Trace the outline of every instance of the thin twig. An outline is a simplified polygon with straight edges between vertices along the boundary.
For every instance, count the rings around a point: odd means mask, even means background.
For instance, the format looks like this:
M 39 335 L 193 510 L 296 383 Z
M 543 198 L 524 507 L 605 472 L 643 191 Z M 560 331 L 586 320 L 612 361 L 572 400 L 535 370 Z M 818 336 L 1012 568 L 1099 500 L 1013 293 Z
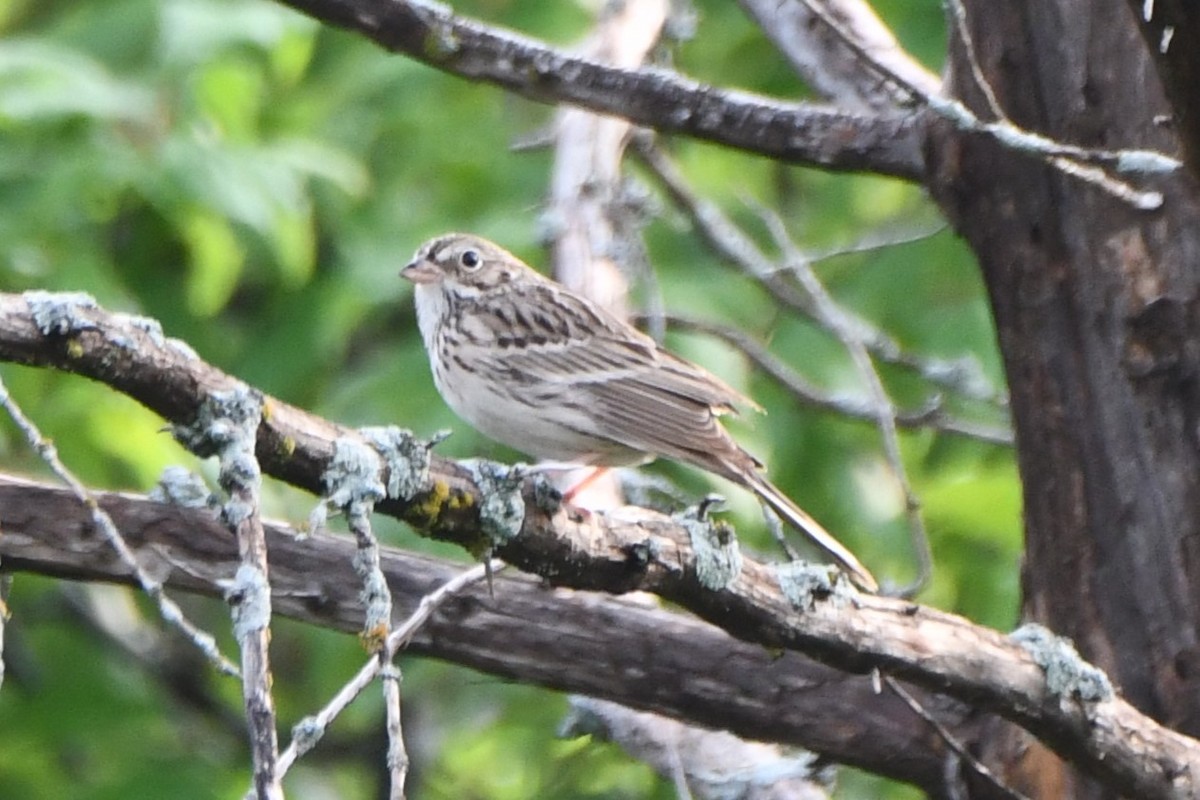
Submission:
M 693 191 L 674 162 L 646 134 L 635 138 L 635 152 L 663 186 L 673 201 L 689 218 L 700 237 L 717 256 L 760 284 L 781 305 L 812 318 L 817 317 L 810 299 L 782 276 L 779 266 L 766 256 L 748 236 L 714 204 L 702 198 Z M 994 389 L 979 379 L 977 372 L 952 361 L 918 356 L 904 351 L 895 340 L 864 320 L 855 318 L 858 337 L 874 356 L 885 362 L 911 369 L 932 384 L 970 399 L 1003 405 Z
M 932 573 L 932 557 L 921 511 L 920 501 L 912 487 L 903 463 L 897 428 L 898 411 L 888 395 L 869 352 L 858 335 L 859 326 L 844 313 L 828 292 L 790 237 L 781 219 L 768 209 L 761 208 L 759 212 L 796 276 L 810 297 L 819 322 L 838 337 L 847 351 L 865 383 L 872 400 L 886 458 L 903 493 L 910 536 L 917 561 L 918 573 L 912 584 L 896 591 L 899 596 L 910 596 L 926 584 Z
M 788 561 L 796 562 L 801 560 L 800 554 L 791 543 L 787 537 L 783 528 L 782 522 L 777 514 L 765 503 L 760 503 L 761 510 L 768 532 L 784 554 Z
M 993 772 L 969 751 L 967 747 L 955 737 L 953 733 L 935 718 L 895 679 L 889 675 L 883 675 L 883 683 L 895 694 L 918 716 L 933 728 L 940 739 L 981 777 L 987 781 L 1006 796 L 1015 800 L 1030 800 L 1027 796 L 1008 786 Z
M 379 647 L 377 658 L 380 664 L 382 691 L 386 713 L 386 728 L 388 736 L 387 766 L 390 777 L 389 797 L 396 800 L 404 797 L 409 761 L 403 737 L 401 718 L 400 669 L 386 652 L 392 609 L 392 597 L 381 566 L 378 541 L 373 532 L 370 517 L 372 503 L 368 501 L 353 501 L 346 505 L 348 524 L 358 544 L 358 550 L 355 557 L 355 569 L 364 580 L 363 597 L 367 610 L 364 638 L 370 648 Z
M 856 254 L 869 253 L 926 240 L 946 230 L 948 226 L 944 221 L 940 220 L 925 229 L 919 230 L 905 230 L 894 234 L 876 231 L 862 237 L 851 243 L 822 250 L 811 250 L 806 253 L 809 261 L 814 264 L 839 257 Z
M 855 397 L 831 395 L 816 387 L 746 331 L 736 327 L 679 315 L 669 314 L 664 317 L 670 328 L 699 333 L 719 339 L 739 351 L 757 367 L 774 380 L 801 403 L 851 418 L 872 421 L 878 418 L 878 411 L 871 402 Z M 1011 446 L 1014 440 L 1011 430 L 1005 426 L 995 426 L 958 420 L 948 414 L 941 396 L 937 394 L 916 411 L 896 411 L 896 423 L 901 427 L 913 429 L 929 428 L 942 432 L 976 439 L 992 444 Z
M 25 436 L 27 442 L 88 511 L 95 526 L 104 536 L 145 593 L 155 601 L 162 619 L 182 632 L 216 669 L 225 674 L 236 677 L 240 675 L 238 668 L 220 652 L 214 637 L 190 621 L 175 602 L 165 594 L 161 583 L 151 577 L 142 567 L 136 555 L 126 542 L 109 515 L 101 508 L 90 492 L 62 462 L 53 443 L 42 435 L 36 426 L 11 398 L 5 385 L 0 378 L 0 404 Z
M 388 739 L 387 764 L 390 778 L 389 800 L 402 800 L 405 796 L 405 786 L 410 763 L 405 744 L 401 716 L 401 672 L 398 666 L 389 659 L 386 664 L 382 664 L 380 675 L 386 715 L 386 728 Z
M 879 80 L 876 70 L 864 69 L 860 59 L 813 22 L 812 14 L 798 3 L 778 0 L 739 0 L 739 4 L 755 21 L 806 84 L 825 99 L 850 110 L 868 112 L 899 110 L 909 101 L 908 95 L 886 80 Z M 856 40 L 878 60 L 887 62 L 897 72 L 937 92 L 941 78 L 927 69 L 901 47 L 892 31 L 877 15 L 867 0 L 836 0 L 835 14 L 846 21 Z
M 262 396 L 242 384 L 230 390 L 209 393 L 192 425 L 174 427 L 175 435 L 199 455 L 217 455 L 219 460 L 218 484 L 229 494 L 221 515 L 237 539 L 240 563 L 236 575 L 226 589 L 235 635 L 241 650 L 243 699 L 253 767 L 253 792 L 258 800 L 282 800 L 283 794 L 278 768 L 278 737 L 269 658 L 270 627 L 272 611 L 265 534 L 261 517 L 261 469 L 255 453 L 257 433 L 262 421 Z
M 489 571 L 497 572 L 504 568 L 504 561 L 493 560 L 464 571 L 423 597 L 414 611 L 404 622 L 392 629 L 380 653 L 372 656 L 367 662 L 316 715 L 307 717 L 294 727 L 292 740 L 280 756 L 279 766 L 280 776 L 285 775 L 298 758 L 315 746 L 329 726 L 374 679 L 401 648 L 406 645 L 420 628 L 445 601 L 467 587 L 484 580 Z
M 978 89 L 983 93 L 989 109 L 996 119 L 1010 122 L 990 84 L 983 73 L 966 19 L 966 12 L 961 0 L 943 0 L 944 13 L 951 21 L 954 32 L 958 37 L 963 47 L 972 77 Z

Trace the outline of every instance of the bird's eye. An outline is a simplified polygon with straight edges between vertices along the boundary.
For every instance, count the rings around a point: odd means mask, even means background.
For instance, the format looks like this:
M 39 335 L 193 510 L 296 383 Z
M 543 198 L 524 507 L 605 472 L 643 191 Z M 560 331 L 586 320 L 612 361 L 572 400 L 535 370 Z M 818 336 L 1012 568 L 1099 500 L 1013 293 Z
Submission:
M 469 270 L 474 270 L 479 268 L 482 264 L 482 260 L 479 252 L 473 249 L 468 249 L 461 253 L 459 259 L 461 266 Z

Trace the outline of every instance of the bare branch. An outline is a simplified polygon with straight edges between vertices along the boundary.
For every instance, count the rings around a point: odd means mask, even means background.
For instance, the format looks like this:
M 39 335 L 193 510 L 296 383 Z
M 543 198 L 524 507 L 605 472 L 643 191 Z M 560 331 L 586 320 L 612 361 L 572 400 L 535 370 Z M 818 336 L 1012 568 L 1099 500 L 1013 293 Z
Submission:
M 537 102 L 572 104 L 669 133 L 678 133 L 786 161 L 842 171 L 869 171 L 916 181 L 924 174 L 920 145 L 920 120 L 913 114 L 862 115 L 808 104 L 795 104 L 702 84 L 661 68 L 623 69 L 565 53 L 518 34 L 458 16 L 445 6 L 420 0 L 280 0 L 287 5 L 324 22 L 362 34 L 384 47 L 452 74 L 492 84 Z
M 646 263 L 640 229 L 623 199 L 622 161 L 633 127 L 626 119 L 598 115 L 580 108 L 565 108 L 557 114 L 554 165 L 550 177 L 549 201 L 543 218 L 555 277 L 564 285 L 598 303 L 622 318 L 627 317 L 628 269 L 634 262 Z M 667 0 L 631 0 L 607 5 L 583 49 L 588 56 L 627 70 L 641 65 L 660 38 L 669 12 Z M 589 509 L 606 509 L 625 505 L 616 473 L 593 473 L 583 484 L 575 471 L 561 476 L 560 486 L 572 486 L 573 503 Z
M 738 642 L 710 627 L 668 612 L 577 593 L 540 589 L 537 582 L 499 578 L 494 602 L 484 588 L 470 592 L 470 602 L 449 606 L 429 620 L 428 636 L 417 634 L 412 649 L 506 676 L 609 699 L 772 740 L 789 741 L 928 787 L 942 780 L 940 755 L 927 752 L 928 740 L 913 730 L 908 711 L 888 706 L 863 677 L 844 676 L 755 644 Z M 832 608 L 823 600 L 801 613 L 809 622 L 795 622 L 815 651 L 827 657 L 832 624 L 851 641 L 891 640 L 890 655 L 880 661 L 912 660 L 904 670 L 940 673 L 969 665 L 962 675 L 945 683 L 950 690 L 986 705 L 997 690 L 1024 713 L 1061 719 L 1059 724 L 1078 726 L 1058 733 L 1076 744 L 1065 749 L 1109 781 L 1128 770 L 1136 753 L 1138 770 L 1161 775 L 1154 783 L 1139 782 L 1144 797 L 1181 796 L 1190 790 L 1197 744 L 1148 720 L 1118 698 L 1087 704 L 1051 696 L 1027 653 L 1006 637 L 933 610 L 891 600 L 862 597 L 853 605 Z M 0 478 L 0 555 L 7 568 L 79 579 L 132 581 L 130 570 L 89 529 L 88 517 L 66 491 L 10 478 Z M 119 524 L 140 556 L 171 567 L 167 585 L 220 597 L 222 580 L 237 564 L 236 540 L 205 512 L 104 493 L 97 500 Z M 351 631 L 359 630 L 363 615 L 351 562 L 355 544 L 344 537 L 301 536 L 268 525 L 275 609 L 280 613 Z M 415 607 L 431 586 L 449 581 L 462 567 L 384 548 L 381 559 L 399 607 Z M 950 725 L 970 714 L 929 695 L 919 699 Z M 596 566 L 596 546 L 612 552 L 622 547 L 595 539 L 589 549 L 579 542 L 585 568 Z M 636 547 L 636 534 L 614 521 L 627 548 Z M 776 591 L 773 577 L 753 590 L 764 600 Z M 641 536 L 668 530 L 665 517 L 654 527 L 640 526 Z M 647 679 L 631 682 L 623 678 L 633 669 Z M 1086 755 L 1101 744 L 1109 759 Z M 758 581 L 761 567 L 748 561 Z
M 846 671 L 880 670 L 996 713 L 1024 727 L 1068 759 L 1122 792 L 1150 798 L 1195 794 L 1200 776 L 1200 744 L 1151 720 L 1109 690 L 1080 696 L 1071 684 L 1049 687 L 1044 669 L 1023 643 L 950 614 L 889 598 L 859 595 L 824 568 L 765 564 L 740 554 L 727 535 L 718 553 L 710 542 L 716 537 L 707 524 L 635 509 L 585 516 L 550 505 L 531 479 L 522 486 L 524 513 L 518 534 L 497 547 L 504 561 L 560 585 L 613 592 L 648 590 L 743 638 L 769 648 L 802 651 Z M 61 311 L 52 325 L 39 324 L 24 295 L 0 295 L 0 359 L 61 369 L 101 379 L 180 424 L 192 423 L 205 396 L 236 381 L 160 335 L 152 325 L 81 304 Z M 386 499 L 378 510 L 405 518 L 429 534 L 448 541 L 478 544 L 481 528 L 481 505 L 495 505 L 462 465 L 432 457 L 427 478 L 411 497 Z M 256 451 L 264 470 L 311 490 L 317 489 L 338 437 L 356 435 L 276 400 L 267 400 Z M 11 557 L 5 550 L 17 521 L 0 520 L 7 534 L 0 538 L 0 557 Z
M 817 315 L 810 299 L 785 277 L 786 265 L 776 265 L 719 207 L 694 193 L 670 157 L 647 137 L 636 139 L 636 151 L 673 200 L 689 218 L 700 237 L 720 258 L 760 284 L 782 305 L 814 320 Z M 883 361 L 912 369 L 931 383 L 970 398 L 1000 405 L 996 390 L 979 379 L 978 372 L 965 363 L 916 355 L 906 352 L 885 332 L 857 318 L 858 335 L 872 355 Z
M 969 765 L 971 769 L 998 790 L 1007 798 L 1014 800 L 1029 800 L 1026 796 L 1005 785 L 998 776 L 970 752 L 968 748 L 943 724 L 920 703 L 900 682 L 889 676 L 883 676 L 882 681 L 888 688 L 905 702 L 915 714 L 925 721 L 950 748 L 959 759 Z
M 898 594 L 910 597 L 926 585 L 932 574 L 932 556 L 918 498 L 908 478 L 902 457 L 897 429 L 898 410 L 887 393 L 861 333 L 863 326 L 849 315 L 835 302 L 813 270 L 811 265 L 792 241 L 781 219 L 765 209 L 760 211 L 787 263 L 808 296 L 817 320 L 824 328 L 834 334 L 849 354 L 871 398 L 876 424 L 880 431 L 885 457 L 904 497 L 905 511 L 910 537 L 917 563 L 917 575 L 912 584 L 902 589 Z
M 380 653 L 371 657 L 368 661 L 335 695 L 316 715 L 306 717 L 295 726 L 292 741 L 280 757 L 280 775 L 285 774 L 299 757 L 312 748 L 324 734 L 328 727 L 373 680 L 388 669 L 394 669 L 392 661 L 396 653 L 409 642 L 420 628 L 427 623 L 435 611 L 453 595 L 484 579 L 488 573 L 488 565 L 477 565 L 446 581 L 437 589 L 421 598 L 415 611 L 389 633 Z M 401 732 L 397 730 L 394 737 L 389 731 L 389 742 L 403 741 Z M 405 785 L 402 779 L 393 783 L 393 788 Z M 492 567 L 497 570 L 503 566 L 502 562 L 495 562 Z M 389 711 L 389 724 L 394 721 Z M 391 755 L 404 755 L 402 751 Z M 406 772 L 407 763 L 405 759 L 404 768 Z
M 97 504 L 92 494 L 59 458 L 55 446 L 45 438 L 9 395 L 6 386 L 0 381 L 0 403 L 29 443 L 51 469 L 70 489 L 77 501 L 90 512 L 93 524 L 103 533 L 113 551 L 132 572 L 141 590 L 154 600 L 162 620 L 177 628 L 222 673 L 236 677 L 240 675 L 238 668 L 220 651 L 214 637 L 190 621 L 183 613 L 177 603 L 164 593 L 161 581 L 154 578 L 144 569 L 112 520 Z M 0 616 L 7 617 L 7 607 L 0 604 Z
M 631 247 L 621 240 L 618 203 L 622 185 L 621 162 L 633 126 L 624 119 L 599 115 L 577 108 L 568 108 L 558 113 L 555 155 L 547 213 L 555 276 L 561 283 L 597 302 L 622 317 L 626 315 L 627 282 L 620 270 L 622 251 Z M 628 70 L 638 67 L 658 40 L 668 13 L 666 0 L 637 0 L 618 5 L 602 18 L 584 50 L 593 58 Z
M 699 333 L 717 338 L 739 351 L 757 367 L 783 387 L 800 403 L 851 418 L 872 421 L 877 419 L 878 413 L 873 403 L 856 397 L 830 395 L 812 384 L 751 335 L 736 327 L 668 313 L 664 318 L 671 328 Z M 914 411 L 897 411 L 895 421 L 901 427 L 913 429 L 926 428 L 975 439 L 992 444 L 1012 446 L 1014 442 L 1012 429 L 956 419 L 948 412 L 940 397 L 935 396 L 925 405 Z
M 966 10 L 961 0 L 943 0 L 943 8 L 953 34 L 960 42 L 970 69 L 972 80 L 983 96 L 990 112 L 996 119 L 1008 119 L 994 91 L 984 75 L 966 18 Z
M 926 735 L 914 729 L 909 711 L 892 698 L 878 697 L 867 680 L 816 663 L 796 653 L 772 651 L 737 639 L 688 615 L 600 594 L 546 588 L 543 582 L 524 576 L 497 576 L 494 594 L 473 584 L 454 598 L 421 612 L 432 586 L 443 587 L 465 573 L 463 564 L 382 547 L 381 563 L 394 597 L 397 621 L 391 637 L 399 637 L 411 620 L 409 652 L 448 660 L 500 677 L 598 697 L 764 739 L 789 743 L 935 791 L 942 779 L 940 753 L 930 752 Z M 75 580 L 135 583 L 129 570 L 95 534 L 78 502 L 62 489 L 0 474 L 0 553 L 6 572 L 27 571 Z M 170 589 L 221 598 L 220 580 L 237 568 L 236 540 L 209 513 L 116 493 L 100 493 L 97 501 L 118 523 L 141 560 L 157 565 Z M 351 634 L 361 633 L 363 609 L 352 561 L 356 548 L 350 538 L 325 534 L 301 535 L 276 523 L 265 525 L 272 562 L 273 607 L 278 614 Z M 964 705 L 914 689 L 962 737 L 970 736 L 975 715 Z M 295 732 L 315 739 L 324 727 L 307 723 Z M 284 751 L 281 769 L 295 759 Z
M 829 795 L 820 776 L 821 770 L 813 754 L 801 751 L 786 752 L 778 745 L 741 740 L 726 732 L 696 728 L 656 714 L 634 711 L 608 701 L 573 696 L 568 717 L 560 727 L 560 736 L 589 735 L 617 743 L 633 757 L 650 765 L 661 775 L 674 780 L 678 797 L 717 800 L 734 797 L 758 800 L 828 800 Z
M 939 92 L 941 81 L 906 52 L 869 5 L 861 0 L 826 0 L 820 4 L 827 9 L 829 15 L 842 23 L 843 31 L 852 36 L 859 50 L 870 54 L 871 59 L 864 60 L 804 4 L 795 0 L 739 0 L 739 4 L 750 15 L 803 79 L 822 96 L 844 108 L 863 111 L 883 111 L 901 108 L 912 98 L 875 67 L 877 63 L 931 94 Z

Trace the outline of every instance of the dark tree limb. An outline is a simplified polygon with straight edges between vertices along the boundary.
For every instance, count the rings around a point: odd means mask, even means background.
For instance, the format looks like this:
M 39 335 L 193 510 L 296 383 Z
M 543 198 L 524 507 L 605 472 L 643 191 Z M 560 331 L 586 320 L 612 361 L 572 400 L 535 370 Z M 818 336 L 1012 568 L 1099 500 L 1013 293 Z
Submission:
M 1145 713 L 1188 735 L 1200 735 L 1200 649 L 1200 587 L 1195 568 L 1200 554 L 1200 448 L 1197 441 L 1200 361 L 1196 338 L 1200 291 L 1200 193 L 1192 173 L 1181 169 L 1154 182 L 1165 200 L 1156 212 L 1138 211 L 976 135 L 949 133 L 930 142 L 931 193 L 980 259 L 1009 379 L 1026 522 L 1026 551 L 1022 573 L 1024 615 L 1076 640 L 1084 656 L 1105 669 L 1126 698 Z M 1130 16 L 1131 5 L 1140 16 L 1144 4 L 1104 0 L 1017 0 L 1008 3 L 970 2 L 967 17 L 980 71 L 1011 120 L 1029 130 L 1086 147 L 1141 147 L 1169 153 L 1181 150 L 1171 128 L 1157 123 L 1177 113 L 1152 64 L 1154 57 Z M 1117 791 L 1037 754 L 1035 742 L 1002 744 L 997 736 L 984 746 L 1014 753 L 1008 780 L 1037 795 L 1111 799 Z M 988 107 L 961 46 L 951 46 L 952 91 L 974 109 Z
M 577 517 L 567 509 L 547 511 L 531 480 L 524 485 L 524 518 L 518 535 L 495 547 L 499 558 L 562 586 L 612 592 L 650 591 L 742 638 L 770 648 L 798 651 L 850 673 L 877 669 L 1001 716 L 1031 732 L 1064 757 L 1123 792 L 1142 797 L 1171 797 L 1200 792 L 1200 743 L 1152 722 L 1116 695 L 1082 702 L 1051 692 L 1044 673 L 1029 652 L 1011 638 L 951 614 L 884 597 L 833 592 L 785 593 L 786 582 L 776 566 L 741 557 L 739 569 L 714 582 L 697 564 L 696 525 L 641 509 L 622 514 Z M 56 297 L 53 305 L 39 297 L 40 316 L 35 322 L 31 295 L 0 295 L 0 360 L 57 368 L 102 380 L 178 424 L 192 424 L 206 395 L 241 383 L 202 361 L 179 342 L 164 339 L 150 323 Z M 263 471 L 314 492 L 323 492 L 322 480 L 338 437 L 358 434 L 278 401 L 266 399 L 256 447 Z M 388 499 L 377 510 L 403 518 L 435 537 L 480 547 L 480 505 L 489 498 L 462 465 L 434 457 L 423 489 L 407 500 Z
M 1130 11 L 1134 15 L 1171 105 L 1171 116 L 1160 121 L 1173 129 L 1179 140 L 1188 169 L 1193 176 L 1200 177 L 1200 97 L 1197 93 L 1200 79 L 1200 6 L 1188 0 L 1127 0 Z
M 446 72 L 493 85 L 535 101 L 554 104 L 566 103 L 613 115 L 667 133 L 678 133 L 793 163 L 809 164 L 838 171 L 867 171 L 916 181 L 924 170 L 919 145 L 921 116 L 912 112 L 866 115 L 807 104 L 796 104 L 702 84 L 662 68 L 622 69 L 566 53 L 511 31 L 485 25 L 453 13 L 447 6 L 415 0 L 280 0 L 285 4 L 330 25 L 360 33 L 383 47 Z
M 449 600 L 417 633 L 409 650 L 514 680 L 592 696 L 731 731 L 746 737 L 800 746 L 834 760 L 917 785 L 933 797 L 945 796 L 945 751 L 892 693 L 876 694 L 868 677 L 838 671 L 792 651 L 781 653 L 739 639 L 688 615 L 594 593 L 551 588 L 526 576 L 497 575 L 494 596 L 478 585 Z M 93 527 L 85 509 L 67 490 L 0 474 L 0 557 L 6 574 L 25 571 L 73 580 L 137 584 L 131 571 Z M 111 515 L 144 565 L 162 579 L 167 589 L 220 598 L 239 564 L 236 539 L 209 512 L 154 502 L 132 494 L 96 493 L 101 506 Z M 359 597 L 361 583 L 352 566 L 355 544 L 349 537 L 324 534 L 301 536 L 280 524 L 265 524 L 270 561 L 274 613 L 349 634 L 361 633 L 363 610 Z M 381 564 L 393 593 L 395 621 L 402 621 L 429 592 L 462 571 L 462 564 L 382 547 Z M 971 738 L 980 718 L 966 705 L 922 690 L 913 690 L 927 709 L 960 738 Z

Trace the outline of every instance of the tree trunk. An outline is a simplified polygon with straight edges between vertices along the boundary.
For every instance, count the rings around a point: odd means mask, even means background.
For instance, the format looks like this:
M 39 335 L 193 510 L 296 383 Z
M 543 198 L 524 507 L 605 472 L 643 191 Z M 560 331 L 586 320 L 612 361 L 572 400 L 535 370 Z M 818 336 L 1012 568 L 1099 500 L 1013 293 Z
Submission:
M 1190 735 L 1200 733 L 1198 624 L 1200 583 L 1189 574 L 1200 553 L 1200 498 L 1198 297 L 1200 280 L 1200 217 L 1194 178 L 1181 172 L 1155 186 L 1166 196 L 1162 208 L 1147 213 L 988 138 L 941 130 L 928 149 L 931 163 L 930 190 L 980 258 L 1009 378 L 1024 494 L 1027 547 L 1023 572 L 1024 616 L 1074 639 L 1083 656 L 1107 671 L 1123 695 L 1144 712 Z M 1007 3 L 975 2 L 968 17 L 980 66 L 1007 117 L 1023 128 L 1084 147 L 1178 149 L 1158 75 L 1129 8 L 1119 0 L 1016 0 Z M 990 742 L 1014 786 L 1036 797 L 1108 797 L 1106 790 L 1088 785 L 1030 743 Z M 985 119 L 992 117 L 974 80 L 963 46 L 951 45 L 951 91 Z

